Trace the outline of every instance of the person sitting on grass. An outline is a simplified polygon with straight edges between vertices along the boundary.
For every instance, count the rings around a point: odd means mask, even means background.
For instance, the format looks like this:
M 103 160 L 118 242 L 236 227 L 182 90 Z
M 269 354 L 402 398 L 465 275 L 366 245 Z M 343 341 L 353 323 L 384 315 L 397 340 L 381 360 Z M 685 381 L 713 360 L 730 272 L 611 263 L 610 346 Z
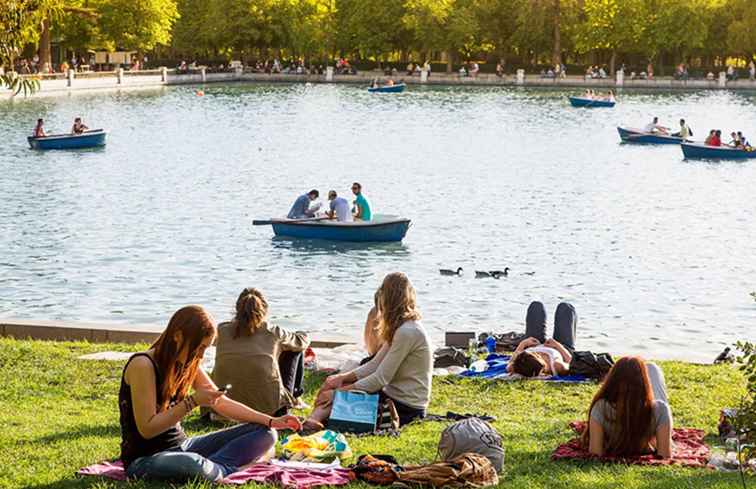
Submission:
M 577 319 L 575 308 L 571 304 L 563 303 L 558 304 L 555 314 L 553 337 L 546 340 L 546 313 L 542 302 L 533 301 L 529 306 L 526 316 L 526 339 L 520 342 L 507 366 L 507 370 L 511 373 L 515 373 L 528 377 L 536 377 L 542 375 L 567 375 L 572 357 L 571 351 L 574 351 Z
M 646 362 L 638 357 L 623 357 L 612 367 L 592 402 L 588 411 L 588 424 L 582 438 L 583 445 L 589 449 L 592 454 L 599 456 L 630 457 L 654 453 L 663 458 L 671 458 L 673 451 L 672 433 L 673 425 L 672 415 L 669 405 L 663 373 L 657 365 Z
M 304 333 L 288 331 L 267 321 L 268 304 L 261 292 L 254 288 L 245 288 L 237 298 L 234 320 L 219 324 L 215 365 L 211 378 L 219 385 L 232 384 L 228 397 L 249 407 L 268 415 L 279 416 L 287 413 L 289 409 L 305 406 L 299 398 L 303 395 L 304 351 L 311 345 L 308 336 Z
M 199 365 L 206 349 L 216 338 L 216 327 L 210 316 L 199 306 L 187 306 L 178 310 L 171 318 L 166 329 L 149 350 L 132 355 L 123 370 L 119 394 L 120 423 L 122 436 L 121 447 L 121 458 L 129 478 L 180 480 L 202 479 L 215 482 L 268 456 L 274 447 L 277 439 L 276 429 L 301 430 L 300 420 L 293 416 L 274 418 L 251 409 L 226 397 Z M 179 422 L 198 406 L 211 408 L 226 417 L 245 424 L 188 439 Z
M 374 296 L 374 304 L 368 313 L 363 330 L 363 342 L 368 356 L 360 362 L 361 365 L 370 361 L 378 352 L 384 344 L 383 340 L 381 337 L 379 327 L 379 320 L 378 307 L 379 293 L 377 290 Z
M 398 412 L 400 425 L 404 425 L 416 419 L 425 417 L 431 396 L 431 385 L 433 364 L 432 355 L 433 350 L 427 332 L 420 322 L 421 315 L 416 306 L 416 292 L 404 273 L 392 273 L 386 276 L 378 292 L 379 333 L 384 343 L 374 358 L 367 363 L 349 372 L 328 376 L 316 398 L 316 406 L 304 426 L 309 429 L 320 429 L 330 415 L 333 398 L 336 390 L 354 390 L 381 394 L 381 400 L 390 399 Z

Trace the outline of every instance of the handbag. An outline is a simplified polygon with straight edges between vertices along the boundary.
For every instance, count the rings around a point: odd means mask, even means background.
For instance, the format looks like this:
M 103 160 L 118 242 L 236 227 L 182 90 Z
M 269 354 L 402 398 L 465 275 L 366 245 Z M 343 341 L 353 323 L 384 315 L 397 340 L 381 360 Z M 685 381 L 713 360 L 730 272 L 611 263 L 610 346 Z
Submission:
M 359 391 L 336 391 L 334 395 L 330 416 L 327 425 L 329 429 L 340 432 L 355 433 L 371 433 L 375 431 L 378 417 L 379 394 L 370 394 Z

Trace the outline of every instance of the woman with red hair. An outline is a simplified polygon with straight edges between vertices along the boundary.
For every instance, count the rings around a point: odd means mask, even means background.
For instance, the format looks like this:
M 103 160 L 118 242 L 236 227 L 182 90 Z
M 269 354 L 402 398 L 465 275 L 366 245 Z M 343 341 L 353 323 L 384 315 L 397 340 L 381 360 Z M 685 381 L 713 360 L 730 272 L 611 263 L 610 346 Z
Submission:
M 225 396 L 202 369 L 200 363 L 206 349 L 216 338 L 216 327 L 210 316 L 199 306 L 185 306 L 174 314 L 165 330 L 149 350 L 133 355 L 124 367 L 119 394 L 120 421 L 122 437 L 121 456 L 129 478 L 172 479 L 186 480 L 200 478 L 211 481 L 217 481 L 265 457 L 276 444 L 276 428 L 301 429 L 300 421 L 292 415 L 274 418 L 253 410 Z M 198 437 L 187 438 L 179 422 L 198 406 L 209 407 L 226 417 L 244 424 Z
M 633 456 L 655 453 L 664 458 L 671 458 L 673 447 L 671 436 L 673 424 L 672 415 L 668 402 L 663 374 L 660 368 L 652 363 L 647 363 L 639 357 L 623 357 L 613 366 L 593 400 L 589 410 L 587 430 L 583 433 L 583 442 L 589 449 L 592 454 L 599 456 Z

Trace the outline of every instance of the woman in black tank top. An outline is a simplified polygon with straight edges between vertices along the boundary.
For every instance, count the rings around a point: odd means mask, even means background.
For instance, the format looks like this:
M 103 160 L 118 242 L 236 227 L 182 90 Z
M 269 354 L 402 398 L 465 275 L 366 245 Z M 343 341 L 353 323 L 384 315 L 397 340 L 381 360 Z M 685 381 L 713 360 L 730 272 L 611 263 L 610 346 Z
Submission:
M 121 457 L 130 478 L 144 478 L 186 480 L 198 477 L 217 482 L 230 474 L 260 460 L 275 446 L 277 429 L 301 430 L 299 419 L 293 416 L 274 418 L 253 410 L 226 397 L 199 366 L 205 350 L 215 339 L 216 327 L 209 315 L 199 306 L 187 306 L 175 312 L 166 329 L 148 351 L 134 354 L 124 367 L 119 394 L 120 423 L 122 436 Z M 197 406 L 210 407 L 219 414 L 245 424 L 197 437 L 187 438 L 179 422 Z

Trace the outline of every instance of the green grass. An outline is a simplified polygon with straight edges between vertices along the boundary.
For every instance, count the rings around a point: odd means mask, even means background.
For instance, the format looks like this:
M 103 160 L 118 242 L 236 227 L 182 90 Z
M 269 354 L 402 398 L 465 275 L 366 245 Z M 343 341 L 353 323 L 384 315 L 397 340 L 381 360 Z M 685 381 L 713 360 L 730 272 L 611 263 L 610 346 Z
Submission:
M 78 360 L 78 356 L 99 351 L 131 349 L 135 351 L 145 346 L 27 341 L 0 339 L 0 488 L 107 488 L 127 486 L 96 478 L 80 478 L 74 475 L 79 467 L 118 456 L 119 450 L 117 395 L 122 363 Z M 665 489 L 680 488 L 735 488 L 741 486 L 738 475 L 700 469 L 633 467 L 587 463 L 551 462 L 549 456 L 555 447 L 572 436 L 567 422 L 583 418 L 596 385 L 560 385 L 537 382 L 495 382 L 448 378 L 435 380 L 431 412 L 442 413 L 446 411 L 488 413 L 498 418 L 494 425 L 504 438 L 506 459 L 500 487 L 515 488 Z M 732 366 L 700 366 L 676 362 L 660 362 L 666 374 L 676 426 L 705 428 L 713 443 L 720 408 L 734 405 L 745 390 L 745 383 L 739 372 Z M 407 427 L 399 438 L 349 438 L 355 455 L 367 453 L 392 453 L 402 462 L 425 462 L 434 458 L 440 432 L 446 425 L 437 421 Z M 191 418 L 183 424 L 190 435 L 213 429 Z M 307 398 L 311 401 L 320 378 L 307 378 Z M 139 482 L 127 485 L 136 488 L 169 486 Z M 208 484 L 187 484 L 169 487 L 206 488 Z M 756 484 L 752 476 L 748 485 Z

